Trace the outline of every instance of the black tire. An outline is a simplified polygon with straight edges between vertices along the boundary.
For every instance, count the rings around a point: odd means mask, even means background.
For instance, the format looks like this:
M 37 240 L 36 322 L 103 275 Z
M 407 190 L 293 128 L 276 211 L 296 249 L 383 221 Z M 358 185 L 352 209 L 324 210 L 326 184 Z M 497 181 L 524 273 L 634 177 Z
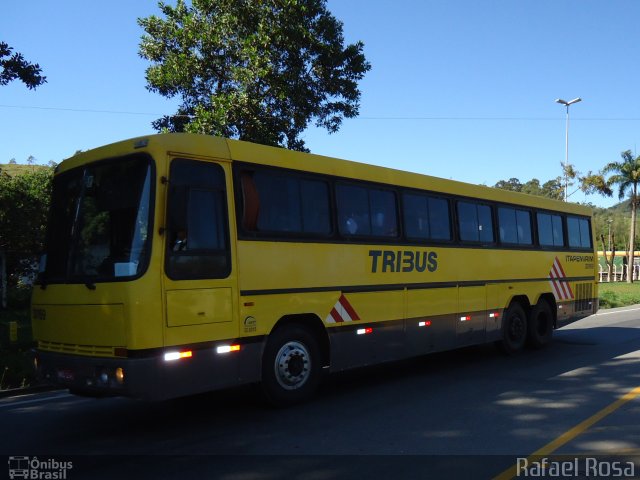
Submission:
M 552 310 L 548 303 L 544 300 L 540 300 L 532 310 L 528 325 L 527 343 L 530 347 L 538 349 L 547 346 L 551 341 L 553 334 L 553 315 Z
M 315 393 L 320 380 L 321 364 L 318 343 L 312 333 L 301 325 L 287 325 L 278 329 L 270 335 L 264 353 L 262 365 L 262 381 L 261 385 L 263 394 L 268 403 L 278 407 L 291 405 L 307 400 Z
M 522 349 L 526 341 L 527 335 L 527 317 L 525 312 L 521 305 L 517 303 L 513 303 L 506 311 L 503 318 L 502 333 L 502 339 L 498 343 L 499 348 L 505 353 L 510 355 L 515 353 Z

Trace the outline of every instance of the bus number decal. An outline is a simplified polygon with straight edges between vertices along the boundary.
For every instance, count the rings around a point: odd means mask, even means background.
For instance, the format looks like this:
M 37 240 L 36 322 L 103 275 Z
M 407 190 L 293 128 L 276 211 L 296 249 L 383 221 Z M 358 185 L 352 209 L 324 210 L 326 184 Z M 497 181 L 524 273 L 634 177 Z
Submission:
M 391 250 L 370 250 L 369 255 L 371 258 L 371 273 L 404 272 L 423 272 L 427 270 L 434 273 L 438 267 L 437 252 L 433 251 L 424 251 L 402 250 L 395 251 Z

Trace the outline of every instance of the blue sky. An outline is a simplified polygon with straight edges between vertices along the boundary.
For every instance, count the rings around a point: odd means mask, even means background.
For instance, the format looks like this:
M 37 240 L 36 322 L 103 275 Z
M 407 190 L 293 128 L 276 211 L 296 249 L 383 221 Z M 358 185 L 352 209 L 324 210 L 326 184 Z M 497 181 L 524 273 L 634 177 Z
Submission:
M 598 170 L 607 162 L 620 160 L 620 151 L 640 147 L 640 36 L 637 25 L 640 14 L 640 2 L 629 0 L 438 0 L 329 0 L 328 7 L 343 22 L 347 41 L 363 40 L 372 69 L 360 84 L 362 93 L 360 118 L 345 121 L 340 131 L 332 135 L 312 127 L 304 135 L 309 148 L 316 153 L 489 185 L 514 176 L 524 182 L 534 177 L 544 181 L 560 175 L 565 153 L 565 109 L 553 100 L 582 97 L 584 101 L 571 107 L 570 160 L 579 171 Z M 14 158 L 21 164 L 31 154 L 41 163 L 61 160 L 80 150 L 128 138 L 152 133 L 151 120 L 174 111 L 178 100 L 168 100 L 145 90 L 144 70 L 148 64 L 137 55 L 141 31 L 135 19 L 159 12 L 156 0 L 112 0 L 108 2 L 34 0 L 30 2 L 6 2 L 0 21 L 0 39 L 42 66 L 49 82 L 33 92 L 16 81 L 0 89 L 0 164 Z M 593 195 L 585 199 L 606 207 L 617 201 Z M 580 202 L 586 198 L 577 192 L 570 199 Z

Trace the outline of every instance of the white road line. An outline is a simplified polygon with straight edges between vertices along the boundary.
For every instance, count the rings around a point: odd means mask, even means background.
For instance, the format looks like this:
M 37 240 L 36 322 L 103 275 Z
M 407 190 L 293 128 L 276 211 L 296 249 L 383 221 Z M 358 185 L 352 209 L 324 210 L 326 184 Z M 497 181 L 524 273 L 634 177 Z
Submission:
M 9 401 L 5 400 L 0 403 L 0 409 L 5 408 L 21 407 L 21 406 L 30 404 L 57 400 L 65 398 L 73 398 L 74 396 L 68 393 L 64 392 L 53 396 L 48 396 L 44 398 L 39 398 L 27 400 Z
M 619 313 L 623 313 L 627 312 L 636 311 L 640 310 L 640 307 L 636 308 L 632 308 L 620 310 L 613 311 L 607 312 L 603 312 L 599 311 L 599 312 L 594 315 L 596 316 L 605 315 L 609 315 Z

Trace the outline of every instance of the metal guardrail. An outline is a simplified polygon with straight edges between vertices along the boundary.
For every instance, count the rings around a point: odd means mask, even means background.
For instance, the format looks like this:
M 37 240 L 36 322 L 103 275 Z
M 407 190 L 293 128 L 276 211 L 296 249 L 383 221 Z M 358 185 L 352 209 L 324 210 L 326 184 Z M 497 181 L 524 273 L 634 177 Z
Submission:
M 617 282 L 626 281 L 629 268 L 628 269 L 628 265 L 621 265 L 623 266 L 614 265 L 611 274 L 611 278 L 610 280 L 609 275 L 608 269 L 599 264 L 599 282 Z M 633 281 L 640 279 L 640 265 L 635 265 L 633 269 Z

